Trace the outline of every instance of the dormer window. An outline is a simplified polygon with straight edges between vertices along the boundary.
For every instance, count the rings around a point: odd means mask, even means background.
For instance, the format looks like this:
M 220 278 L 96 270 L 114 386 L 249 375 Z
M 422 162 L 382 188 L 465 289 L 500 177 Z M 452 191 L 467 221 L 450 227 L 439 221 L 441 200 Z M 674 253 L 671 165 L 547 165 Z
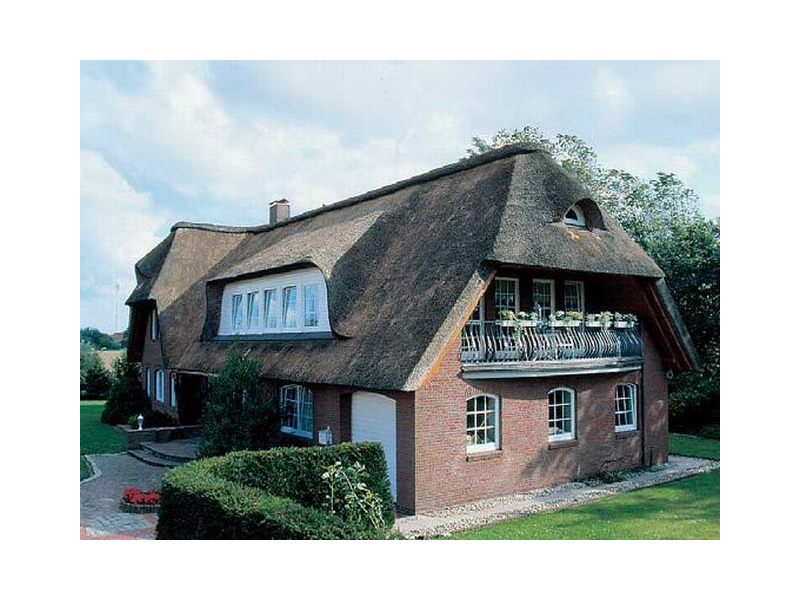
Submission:
M 586 227 L 586 221 L 584 213 L 581 207 L 576 204 L 568 208 L 563 220 L 568 225 L 578 227 Z

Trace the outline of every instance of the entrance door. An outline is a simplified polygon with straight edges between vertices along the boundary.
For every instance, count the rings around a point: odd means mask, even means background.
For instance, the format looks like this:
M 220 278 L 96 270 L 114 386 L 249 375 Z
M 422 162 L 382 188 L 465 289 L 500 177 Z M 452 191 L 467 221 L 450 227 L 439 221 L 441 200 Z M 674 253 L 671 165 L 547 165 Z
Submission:
M 383 395 L 365 392 L 357 392 L 352 395 L 351 423 L 352 441 L 376 441 L 382 444 L 386 458 L 391 488 L 392 498 L 396 499 L 397 480 L 396 459 L 396 420 L 395 401 Z

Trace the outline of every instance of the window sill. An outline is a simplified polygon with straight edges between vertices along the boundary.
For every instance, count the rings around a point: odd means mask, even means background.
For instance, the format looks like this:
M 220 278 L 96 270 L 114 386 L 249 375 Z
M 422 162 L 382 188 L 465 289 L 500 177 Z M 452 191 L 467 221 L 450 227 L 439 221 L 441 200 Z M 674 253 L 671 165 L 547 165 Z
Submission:
M 639 432 L 638 428 L 633 430 L 619 431 L 615 431 L 615 439 L 621 439 L 638 436 Z
M 488 451 L 468 452 L 466 458 L 467 462 L 473 462 L 485 460 L 489 460 L 499 458 L 503 455 L 501 450 L 486 450 Z
M 548 443 L 548 449 L 553 450 L 557 449 L 574 447 L 578 445 L 578 439 L 571 439 L 573 440 L 552 441 Z

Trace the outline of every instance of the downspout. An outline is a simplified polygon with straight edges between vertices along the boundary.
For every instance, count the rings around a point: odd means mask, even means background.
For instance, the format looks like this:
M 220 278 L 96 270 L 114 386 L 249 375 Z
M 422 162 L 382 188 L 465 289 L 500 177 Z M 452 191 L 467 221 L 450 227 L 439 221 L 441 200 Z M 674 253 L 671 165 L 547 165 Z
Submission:
M 646 449 L 645 436 L 646 432 L 645 427 L 645 362 L 645 350 L 643 345 L 643 360 L 641 370 L 641 382 L 639 388 L 639 403 L 641 430 L 640 440 L 641 444 L 641 460 L 642 466 L 646 466 Z

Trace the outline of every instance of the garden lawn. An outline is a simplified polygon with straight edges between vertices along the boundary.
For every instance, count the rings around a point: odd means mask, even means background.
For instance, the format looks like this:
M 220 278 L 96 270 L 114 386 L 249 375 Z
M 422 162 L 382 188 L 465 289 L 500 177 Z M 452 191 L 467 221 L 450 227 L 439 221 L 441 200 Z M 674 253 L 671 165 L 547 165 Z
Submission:
M 616 496 L 558 512 L 521 518 L 498 523 L 453 535 L 450 539 L 720 539 L 720 497 L 719 493 L 720 470 L 685 479 L 621 494 Z M 689 436 L 670 434 L 670 453 L 719 459 L 719 441 Z
M 112 426 L 101 423 L 100 418 L 105 402 L 101 401 L 80 401 L 80 454 L 113 453 L 126 451 L 126 437 Z M 90 474 L 88 466 L 81 457 L 81 480 Z

